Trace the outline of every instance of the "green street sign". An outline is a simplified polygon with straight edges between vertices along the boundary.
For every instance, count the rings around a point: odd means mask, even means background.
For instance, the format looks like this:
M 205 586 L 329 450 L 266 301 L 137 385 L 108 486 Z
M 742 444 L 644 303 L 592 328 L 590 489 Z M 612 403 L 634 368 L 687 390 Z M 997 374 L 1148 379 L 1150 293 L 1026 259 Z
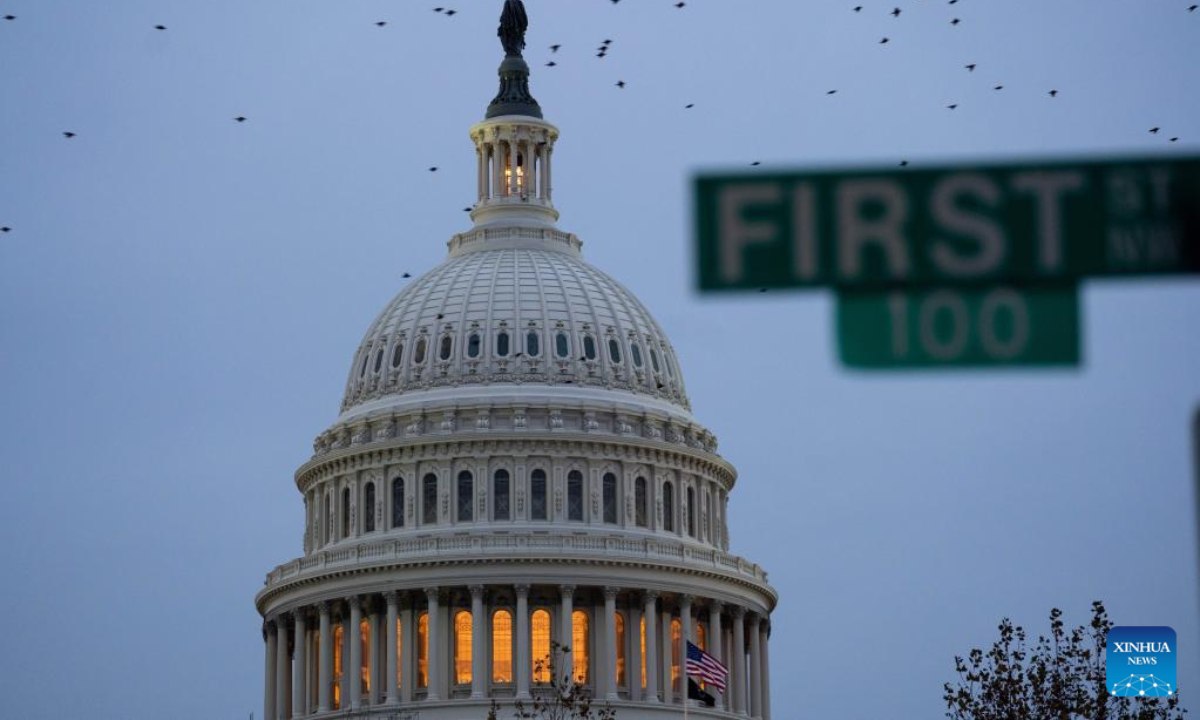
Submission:
M 1028 288 L 1000 286 L 882 291 L 868 290 L 844 290 L 837 293 L 837 330 L 841 359 L 846 366 L 863 369 L 885 369 L 967 367 L 1078 365 L 1080 358 L 1079 303 L 1077 286 L 1069 284 Z
M 852 170 L 699 176 L 695 182 L 695 222 L 699 286 L 705 291 L 792 287 L 834 286 L 844 288 L 1026 284 L 1103 276 L 1200 273 L 1200 158 L 1157 159 L 981 165 L 912 170 Z

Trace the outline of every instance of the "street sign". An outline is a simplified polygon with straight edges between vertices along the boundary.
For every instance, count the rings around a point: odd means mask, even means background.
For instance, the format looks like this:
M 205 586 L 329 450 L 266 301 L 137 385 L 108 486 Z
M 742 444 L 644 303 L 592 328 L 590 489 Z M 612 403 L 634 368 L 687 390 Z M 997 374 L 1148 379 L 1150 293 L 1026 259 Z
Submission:
M 695 214 L 699 286 L 704 291 L 791 287 L 835 286 L 840 288 L 985 285 L 1073 280 L 1085 277 L 1200 273 L 1200 158 L 1156 159 L 983 165 L 912 170 L 854 170 L 700 176 L 695 182 Z
M 841 359 L 846 366 L 864 369 L 896 369 L 911 368 L 1078 365 L 1080 357 L 1079 304 L 1077 287 L 1071 284 L 1025 288 L 1002 286 L 928 289 L 866 290 L 844 290 L 837 293 L 837 329 Z

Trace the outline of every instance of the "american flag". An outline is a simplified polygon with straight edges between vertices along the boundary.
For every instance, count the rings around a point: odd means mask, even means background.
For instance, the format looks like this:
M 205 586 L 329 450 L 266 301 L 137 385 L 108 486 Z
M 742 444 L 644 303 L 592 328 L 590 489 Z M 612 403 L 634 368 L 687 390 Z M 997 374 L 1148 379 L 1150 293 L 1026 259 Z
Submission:
M 724 693 L 728 674 L 727 668 L 716 659 L 688 641 L 685 671 L 687 675 L 699 678 L 702 682 L 710 684 Z

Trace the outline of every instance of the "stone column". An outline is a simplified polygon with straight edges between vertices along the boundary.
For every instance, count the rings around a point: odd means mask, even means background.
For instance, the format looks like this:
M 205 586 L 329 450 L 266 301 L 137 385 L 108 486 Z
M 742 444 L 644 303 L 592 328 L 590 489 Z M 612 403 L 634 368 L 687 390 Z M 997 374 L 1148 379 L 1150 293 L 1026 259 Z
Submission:
M 761 618 L 757 613 L 751 616 L 748 630 L 750 645 L 750 680 L 749 684 L 750 696 L 750 713 L 753 718 L 762 718 L 762 704 L 761 643 L 760 630 Z
M 770 631 L 770 621 L 768 620 L 762 623 L 761 630 L 761 665 L 762 711 L 764 720 L 770 720 L 771 715 L 770 704 L 770 685 L 769 654 L 768 643 Z
M 319 620 L 319 642 L 318 681 L 318 702 L 317 713 L 325 713 L 331 709 L 331 701 L 333 654 L 333 646 L 330 612 L 330 603 L 326 601 L 318 602 Z
M 628 698 L 632 701 L 641 701 L 645 695 L 641 680 L 643 669 L 643 660 L 641 650 L 641 607 L 636 603 L 631 603 L 627 611 L 625 646 L 627 655 L 626 668 L 626 681 L 628 685 Z
M 382 619 L 378 610 L 374 609 L 371 613 L 370 618 L 369 652 L 368 652 L 370 672 L 370 683 L 369 704 L 374 705 L 380 704 L 382 689 L 382 670 L 379 651 L 381 646 L 380 637 L 382 629 Z
M 646 669 L 647 682 L 644 697 L 644 702 L 655 703 L 659 702 L 658 691 L 659 684 L 658 679 L 659 667 L 658 656 L 659 646 L 657 640 L 657 607 L 656 603 L 658 596 L 657 591 L 648 591 L 643 594 L 643 619 L 645 623 Z
M 720 602 L 712 601 L 708 605 L 709 615 L 709 647 L 705 650 L 710 655 L 727 666 L 722 650 L 723 634 L 721 622 L 721 614 L 724 608 Z M 714 687 L 714 692 L 718 692 L 717 707 L 722 708 L 727 706 L 726 700 L 727 692 L 719 692 Z
M 361 638 L 361 599 L 357 596 L 351 596 L 345 599 L 350 608 L 349 631 L 349 661 L 344 670 L 345 675 L 349 675 L 349 707 L 354 710 L 362 706 L 361 676 L 363 653 Z
M 530 698 L 529 687 L 532 668 L 528 603 L 529 585 L 515 585 L 516 601 L 516 617 L 515 630 L 516 634 L 514 672 L 516 677 L 517 699 L 526 699 Z
M 728 655 L 731 664 L 733 681 L 734 712 L 740 715 L 746 715 L 747 688 L 744 627 L 745 621 L 745 608 L 741 606 L 733 606 L 733 642 Z
M 486 654 L 486 630 L 487 624 L 485 619 L 484 598 L 485 587 L 481 585 L 470 585 L 469 589 L 472 603 L 472 699 L 482 699 L 486 696 L 488 684 Z
M 397 705 L 400 701 L 400 690 L 398 682 L 397 626 L 398 620 L 398 592 L 390 591 L 384 594 L 386 605 L 386 676 L 384 684 L 386 691 L 386 705 Z M 404 638 L 410 643 L 412 638 Z
M 271 720 L 288 720 L 289 716 L 287 711 L 288 697 L 288 682 L 290 674 L 289 641 L 288 614 L 281 614 L 276 618 L 277 636 L 276 651 L 275 714 Z
M 442 668 L 442 650 L 440 640 L 440 625 L 439 588 L 431 587 L 424 589 L 428 603 L 428 613 L 427 627 L 428 649 L 427 658 L 428 670 L 427 674 L 428 684 L 426 699 L 430 701 L 440 700 L 440 680 Z
M 498 199 L 504 197 L 504 174 L 501 142 L 497 132 L 493 138 L 491 145 L 493 172 L 493 179 L 491 193 L 492 199 Z
M 277 629 L 274 621 L 269 620 L 264 623 L 265 645 L 265 679 L 264 702 L 264 720 L 274 720 L 276 716 L 276 689 L 277 673 L 276 669 L 277 657 Z
M 681 638 L 679 650 L 681 682 L 681 694 L 682 702 L 686 704 L 693 704 L 688 698 L 688 677 L 686 671 L 687 644 L 695 641 L 693 627 L 692 608 L 694 597 L 687 594 L 680 596 L 680 608 Z
M 477 200 L 483 200 L 485 196 L 486 172 L 486 150 L 484 146 L 477 144 Z
M 293 663 L 292 696 L 292 718 L 298 718 L 307 714 L 307 696 L 306 689 L 307 667 L 306 645 L 307 633 L 307 616 L 305 610 L 301 609 L 295 612 L 295 647 Z
M 399 659 L 401 677 L 400 694 L 401 703 L 412 703 L 414 689 L 416 682 L 416 665 L 417 635 L 414 604 L 414 599 L 410 596 L 406 595 L 402 600 L 400 616 L 401 620 Z
M 572 682 L 574 677 L 573 666 L 574 655 L 573 640 L 573 624 L 572 620 L 573 606 L 573 594 L 576 586 L 570 585 L 560 585 L 561 598 L 560 621 L 560 644 L 565 648 L 569 648 L 572 652 L 561 652 L 561 658 L 560 667 L 557 671 L 561 677 L 567 678 L 567 682 Z
M 552 201 L 552 158 L 553 148 L 547 143 L 545 154 L 545 162 L 546 168 L 545 173 L 546 179 L 545 198 L 548 202 Z
M 664 600 L 661 616 L 661 623 L 662 635 L 660 645 L 662 649 L 662 695 L 664 703 L 672 704 L 676 702 L 671 672 L 672 668 L 673 646 L 673 639 L 671 633 L 672 615 Z
M 349 613 L 345 608 L 340 619 L 343 631 L 342 640 L 339 649 L 342 660 L 342 673 L 340 681 L 340 709 L 344 710 L 349 708 L 350 688 L 350 681 L 352 674 L 350 667 L 350 643 L 351 631 Z
M 620 590 L 618 587 L 603 587 L 604 599 L 604 612 L 605 646 L 602 656 L 604 663 L 601 678 L 606 700 L 619 700 L 616 679 L 616 664 L 618 652 L 616 645 L 616 598 Z
M 547 150 L 548 146 L 548 142 L 540 145 L 538 149 L 539 161 L 539 174 L 540 174 L 538 191 L 540 200 L 548 200 L 547 191 L 549 184 L 548 167 L 547 163 L 548 155 Z

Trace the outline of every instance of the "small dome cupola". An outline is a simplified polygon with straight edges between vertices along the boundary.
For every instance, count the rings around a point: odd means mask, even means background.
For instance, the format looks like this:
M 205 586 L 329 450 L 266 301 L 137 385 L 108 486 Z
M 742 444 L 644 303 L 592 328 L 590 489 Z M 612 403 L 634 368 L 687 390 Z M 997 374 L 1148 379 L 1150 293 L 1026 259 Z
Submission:
M 484 121 L 471 128 L 470 134 L 477 151 L 477 201 L 470 214 L 477 227 L 510 227 L 553 228 L 559 216 L 552 203 L 551 158 L 559 129 L 542 119 L 542 111 L 529 89 L 529 67 L 522 55 L 528 22 L 522 0 L 506 0 L 498 32 L 506 56 L 499 67 L 500 90 L 488 108 Z

